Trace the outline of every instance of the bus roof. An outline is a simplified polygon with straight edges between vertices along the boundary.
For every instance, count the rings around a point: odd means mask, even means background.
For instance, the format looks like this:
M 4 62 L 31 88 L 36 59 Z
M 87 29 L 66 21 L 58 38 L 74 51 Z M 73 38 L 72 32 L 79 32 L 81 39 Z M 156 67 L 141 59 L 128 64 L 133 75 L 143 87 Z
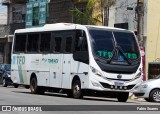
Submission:
M 110 27 L 102 26 L 88 25 L 84 25 L 69 23 L 56 23 L 54 24 L 47 24 L 41 27 L 29 28 L 23 29 L 19 29 L 14 32 L 16 33 L 20 33 L 33 32 L 37 32 L 48 31 L 52 31 L 67 30 L 71 30 L 76 29 L 76 26 L 87 27 L 103 28 L 108 29 L 117 30 L 121 30 L 130 31 L 128 30 L 118 28 Z

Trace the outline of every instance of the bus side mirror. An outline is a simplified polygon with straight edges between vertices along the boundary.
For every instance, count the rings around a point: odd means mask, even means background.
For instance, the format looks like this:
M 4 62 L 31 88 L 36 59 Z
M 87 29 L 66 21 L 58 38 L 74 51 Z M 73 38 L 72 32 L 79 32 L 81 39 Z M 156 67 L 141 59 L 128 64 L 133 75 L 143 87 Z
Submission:
M 76 61 L 82 62 L 88 64 L 89 64 L 89 56 L 88 51 L 75 51 L 73 54 L 73 59 Z

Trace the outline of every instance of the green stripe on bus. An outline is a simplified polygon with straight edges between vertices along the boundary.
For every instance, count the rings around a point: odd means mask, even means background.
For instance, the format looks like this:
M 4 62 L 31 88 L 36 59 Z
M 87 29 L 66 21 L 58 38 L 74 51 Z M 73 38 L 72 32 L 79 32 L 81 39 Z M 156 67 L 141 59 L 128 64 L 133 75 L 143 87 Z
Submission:
M 22 66 L 20 65 L 18 65 L 18 69 L 20 82 L 22 85 L 24 83 L 22 71 Z

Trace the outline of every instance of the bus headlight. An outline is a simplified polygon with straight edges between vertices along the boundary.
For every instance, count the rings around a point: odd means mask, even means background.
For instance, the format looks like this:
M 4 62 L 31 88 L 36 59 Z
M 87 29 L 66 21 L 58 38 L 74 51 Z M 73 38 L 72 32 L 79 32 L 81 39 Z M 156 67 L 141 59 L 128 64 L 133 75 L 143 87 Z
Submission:
M 92 72 L 96 75 L 101 76 L 102 76 L 101 72 L 100 72 L 96 69 L 93 67 L 91 67 Z
M 92 85 L 96 87 L 100 87 L 102 86 L 98 83 L 96 82 L 92 82 L 91 80 Z
M 141 72 L 140 72 L 131 80 L 135 80 L 141 77 Z

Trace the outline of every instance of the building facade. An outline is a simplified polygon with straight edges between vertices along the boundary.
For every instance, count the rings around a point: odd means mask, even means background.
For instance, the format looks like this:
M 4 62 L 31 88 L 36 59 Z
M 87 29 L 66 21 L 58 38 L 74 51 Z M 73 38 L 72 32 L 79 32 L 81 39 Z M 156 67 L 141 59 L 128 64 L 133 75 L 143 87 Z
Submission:
M 2 39 L 1 41 L 3 42 L 2 40 L 4 40 L 3 38 L 5 35 L 5 33 L 4 33 L 7 22 L 7 15 L 4 13 L 0 12 L 0 18 L 1 16 L 0 23 L 0 39 Z M 0 64 L 2 64 L 4 59 L 4 55 L 3 57 L 4 53 L 4 44 L 2 43 L 0 43 Z
M 160 1 L 158 0 L 144 0 L 144 4 L 143 27 L 143 46 L 145 49 L 145 68 L 146 78 L 151 79 L 149 78 L 154 78 L 159 74 L 160 74 L 160 33 L 160 15 L 158 12 L 160 9 Z M 137 32 L 137 24 L 138 20 L 136 11 L 137 9 L 137 0 L 116 0 L 116 5 L 111 8 L 110 9 L 110 15 L 109 22 L 109 26 L 127 29 L 130 30 L 135 31 L 136 34 Z
M 137 11 L 137 0 L 116 0 L 116 5 L 110 8 L 109 27 L 110 26 L 115 27 L 122 28 L 134 31 L 136 34 L 137 32 L 137 25 L 138 19 L 136 9 Z M 148 0 L 144 0 L 144 8 L 143 25 L 143 46 L 146 47 L 147 28 L 147 10 Z
M 36 27 L 43 26 L 44 24 L 61 23 L 74 23 L 74 17 L 71 11 L 75 7 L 82 11 L 83 10 L 85 9 L 87 2 L 87 0 L 84 0 L 80 2 L 77 0 L 28 0 L 28 2 L 26 4 L 26 28 Z
M 159 15 L 160 7 L 160 0 L 148 0 L 147 11 L 147 41 L 146 54 L 146 58 L 147 64 L 148 64 L 146 69 L 147 69 L 148 76 L 149 78 L 153 78 L 158 75 L 160 74 L 160 13 Z
M 20 29 L 25 28 L 25 0 L 2 0 L 2 5 L 6 5 L 7 7 L 7 24 L 5 25 L 0 26 L 0 64 L 10 64 L 11 62 L 11 53 L 12 41 L 14 32 L 16 29 Z

